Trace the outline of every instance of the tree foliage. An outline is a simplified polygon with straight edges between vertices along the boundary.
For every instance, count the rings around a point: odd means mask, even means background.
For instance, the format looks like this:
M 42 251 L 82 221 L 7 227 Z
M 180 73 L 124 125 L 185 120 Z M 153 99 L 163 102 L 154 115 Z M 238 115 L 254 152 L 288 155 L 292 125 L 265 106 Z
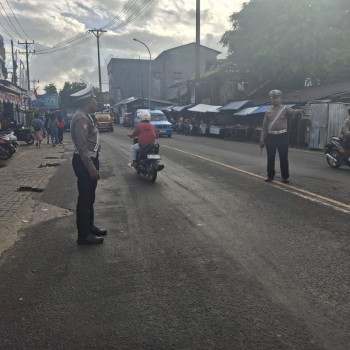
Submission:
M 86 83 L 76 82 L 65 82 L 63 89 L 59 91 L 59 102 L 60 108 L 75 108 L 76 106 L 74 100 L 69 96 L 87 87 Z M 93 89 L 95 94 L 98 105 L 102 103 L 103 105 L 103 96 L 100 92 L 99 89 L 94 87 Z
M 234 13 L 229 17 L 233 27 L 222 36 L 221 43 L 228 48 L 229 55 L 228 59 L 235 63 L 239 71 L 257 83 L 270 80 L 282 88 L 296 88 L 303 87 L 306 79 L 314 83 L 350 79 L 350 50 L 348 49 L 350 32 L 350 2 L 346 0 L 294 0 L 293 2 L 285 0 L 252 0 L 248 3 L 244 3 L 241 11 Z
M 58 94 L 57 89 L 54 83 L 50 83 L 50 84 L 45 86 L 44 89 L 45 93 L 49 95 L 56 95 Z

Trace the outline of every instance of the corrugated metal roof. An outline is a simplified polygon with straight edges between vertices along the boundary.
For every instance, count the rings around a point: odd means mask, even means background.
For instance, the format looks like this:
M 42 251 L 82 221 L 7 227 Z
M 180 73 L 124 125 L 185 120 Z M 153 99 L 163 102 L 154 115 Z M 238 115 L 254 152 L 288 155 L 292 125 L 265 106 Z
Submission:
M 264 113 L 272 107 L 272 105 L 262 105 L 257 108 L 259 109 L 257 109 L 252 113 L 250 114 L 255 114 Z M 295 104 L 285 104 L 284 106 L 288 108 L 291 108 L 295 106 Z
M 304 89 L 297 91 L 285 93 L 282 95 L 282 99 L 286 102 L 302 103 L 329 98 L 331 99 L 338 96 L 346 94 L 350 92 L 350 81 L 345 81 L 329 84 L 321 85 L 313 87 L 308 87 Z
M 218 106 L 202 104 L 199 104 L 193 107 L 188 109 L 188 111 L 196 112 L 207 113 L 205 112 L 218 113 L 219 111 L 219 109 L 223 106 Z
M 247 107 L 249 108 L 245 108 L 233 114 L 239 116 L 243 116 L 252 114 L 254 114 L 252 113 L 260 107 Z
M 138 97 L 130 97 L 128 98 L 123 100 L 116 103 L 114 106 L 122 105 L 123 104 L 127 104 L 139 99 Z
M 250 103 L 251 103 L 251 100 L 244 100 L 240 101 L 234 101 L 230 102 L 219 109 L 222 111 L 238 110 Z

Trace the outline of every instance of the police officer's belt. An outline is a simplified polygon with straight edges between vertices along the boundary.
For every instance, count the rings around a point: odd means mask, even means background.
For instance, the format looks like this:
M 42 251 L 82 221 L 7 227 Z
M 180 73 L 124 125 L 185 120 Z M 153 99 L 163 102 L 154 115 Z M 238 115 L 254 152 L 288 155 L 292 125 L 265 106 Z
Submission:
M 280 134 L 288 132 L 287 131 L 287 129 L 282 129 L 284 130 L 274 131 L 268 131 L 269 134 Z
M 88 151 L 88 157 L 91 158 L 98 158 L 98 152 L 90 151 Z M 76 148 L 74 151 L 75 154 L 79 154 L 78 150 Z

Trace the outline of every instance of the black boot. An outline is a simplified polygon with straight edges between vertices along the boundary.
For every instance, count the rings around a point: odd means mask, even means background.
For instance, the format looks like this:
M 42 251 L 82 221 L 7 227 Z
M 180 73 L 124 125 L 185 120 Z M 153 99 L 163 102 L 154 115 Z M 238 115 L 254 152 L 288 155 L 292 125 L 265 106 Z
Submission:
M 79 236 L 77 242 L 78 245 L 93 245 L 102 244 L 104 239 L 101 237 L 96 237 L 95 235 L 91 234 L 90 234 L 86 236 Z

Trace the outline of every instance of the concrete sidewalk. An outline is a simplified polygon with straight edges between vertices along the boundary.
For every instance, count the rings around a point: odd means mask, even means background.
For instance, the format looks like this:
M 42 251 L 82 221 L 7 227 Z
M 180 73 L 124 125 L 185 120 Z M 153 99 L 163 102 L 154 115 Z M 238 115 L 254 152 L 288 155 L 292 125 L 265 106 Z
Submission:
M 0 196 L 1 200 L 0 209 L 0 255 L 13 244 L 17 237 L 17 232 L 30 221 L 33 213 L 34 206 L 34 202 L 39 193 L 45 190 L 50 178 L 54 175 L 59 165 L 67 160 L 62 158 L 65 151 L 65 145 L 58 145 L 53 148 L 51 144 L 43 143 L 40 148 L 33 145 L 21 144 L 12 158 L 6 161 L 0 161 Z

